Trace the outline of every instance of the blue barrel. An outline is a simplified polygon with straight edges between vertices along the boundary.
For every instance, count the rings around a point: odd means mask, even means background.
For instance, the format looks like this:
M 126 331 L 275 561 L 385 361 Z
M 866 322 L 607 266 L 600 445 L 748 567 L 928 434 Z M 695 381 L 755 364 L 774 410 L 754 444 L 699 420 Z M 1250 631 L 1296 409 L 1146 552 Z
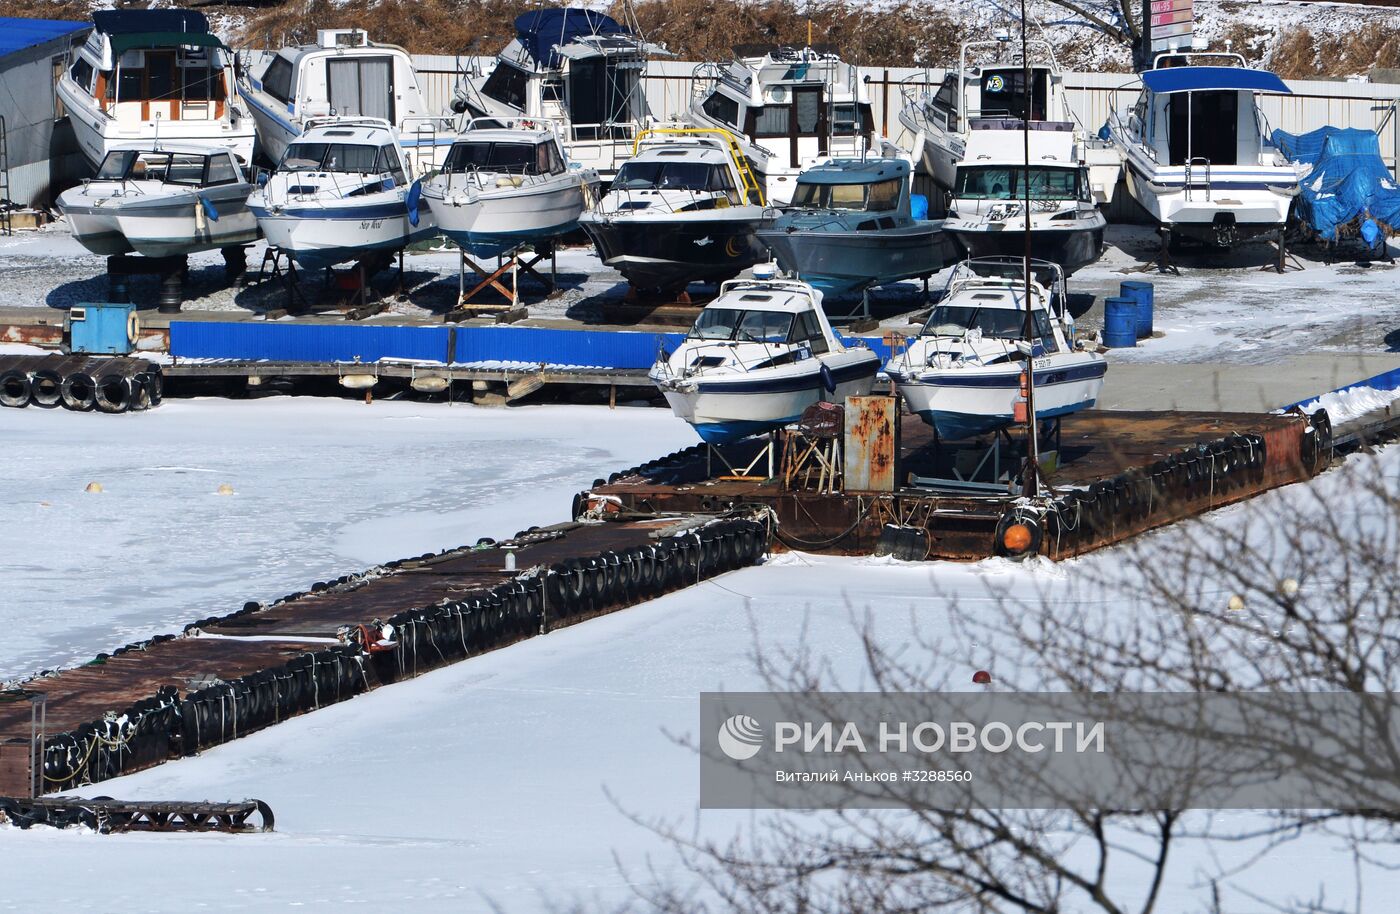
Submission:
M 1138 315 L 1138 303 L 1135 298 L 1123 296 L 1108 297 L 1105 301 L 1103 339 L 1104 345 L 1111 348 L 1130 348 L 1136 346 Z
M 1137 314 L 1136 333 L 1138 339 L 1148 338 L 1152 335 L 1154 328 L 1154 315 L 1153 311 L 1154 297 L 1154 288 L 1152 282 L 1134 281 L 1125 281 L 1120 284 L 1120 296 L 1134 298 L 1138 306 Z
M 927 196 L 920 194 L 911 194 L 910 200 L 911 204 L 911 217 L 916 220 L 928 220 L 929 205 Z

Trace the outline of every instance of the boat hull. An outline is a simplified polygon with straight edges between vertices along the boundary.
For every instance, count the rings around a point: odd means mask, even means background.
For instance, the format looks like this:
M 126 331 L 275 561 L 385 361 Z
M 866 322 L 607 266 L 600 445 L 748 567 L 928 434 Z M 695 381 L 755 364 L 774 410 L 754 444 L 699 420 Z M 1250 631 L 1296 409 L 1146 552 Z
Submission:
M 930 221 L 899 229 L 870 232 L 837 232 L 805 231 L 801 227 L 764 229 L 757 234 L 760 242 L 770 249 L 784 271 L 796 275 L 825 293 L 833 295 L 858 291 L 869 286 L 928 276 L 941 270 L 960 257 L 957 241 L 942 231 L 942 223 Z
M 911 377 L 891 374 L 911 411 L 936 430 L 942 439 L 959 440 L 987 434 L 1014 424 L 1014 404 L 1019 392 L 1021 365 L 1013 364 L 989 369 L 980 368 L 921 371 Z M 1092 407 L 1097 400 L 1107 368 L 1105 359 L 1084 352 L 1057 364 L 1035 368 L 1036 419 L 1051 419 Z
M 1130 194 L 1160 226 L 1171 230 L 1174 236 L 1190 238 L 1218 247 L 1225 247 L 1278 232 L 1285 226 L 1299 184 L 1276 171 L 1240 169 L 1233 173 L 1222 166 L 1213 171 L 1210 189 L 1194 185 L 1188 194 L 1185 184 L 1185 169 L 1148 169 L 1130 155 L 1127 166 L 1127 183 Z
M 417 227 L 411 224 L 404 199 L 401 194 L 396 200 L 381 202 L 333 201 L 324 205 L 309 202 L 270 207 L 264 202 L 249 201 L 249 206 L 270 246 L 279 248 L 306 269 L 319 269 L 357 260 L 373 252 L 398 250 L 416 241 L 431 237 L 437 231 L 429 208 L 420 207 Z
M 469 252 L 480 257 L 500 256 L 524 244 L 549 240 L 574 230 L 587 204 L 582 180 L 556 182 L 540 189 L 521 188 L 516 192 L 488 193 L 477 195 L 447 191 L 435 194 L 433 188 L 425 189 L 424 198 L 432 212 L 439 231 Z
M 766 251 L 755 236 L 762 217 L 714 218 L 707 212 L 646 218 L 628 215 L 610 218 L 587 214 L 579 221 L 605 264 L 619 271 L 634 286 L 646 290 L 677 292 L 692 282 L 724 280 L 766 258 Z
M 260 235 L 256 221 L 246 204 L 247 187 L 239 194 L 216 196 L 211 191 L 204 194 L 215 207 L 219 217 L 216 221 L 195 209 L 201 206 L 193 194 L 153 204 L 124 206 L 117 212 L 116 219 L 119 229 L 135 252 L 150 257 L 178 256 L 255 242 Z
M 768 431 L 798 420 L 806 408 L 822 400 L 841 403 L 849 396 L 862 396 L 869 393 L 879 366 L 878 357 L 866 350 L 852 350 L 826 360 L 811 359 L 811 367 L 776 377 L 756 377 L 734 376 L 699 381 L 690 389 L 674 389 L 662 386 L 663 393 L 675 414 L 692 425 L 703 440 L 711 444 L 723 444 Z M 824 363 L 828 368 L 836 390 L 827 390 L 820 371 Z
M 1101 219 L 1091 226 L 1057 229 L 1032 229 L 1030 233 L 1031 258 L 1058 263 L 1067 275 L 1098 260 L 1103 250 L 1104 224 Z M 1022 257 L 1026 250 L 1026 233 L 1008 224 L 1005 228 L 995 229 L 959 225 L 949 220 L 944 229 L 965 248 L 969 258 L 1001 256 Z

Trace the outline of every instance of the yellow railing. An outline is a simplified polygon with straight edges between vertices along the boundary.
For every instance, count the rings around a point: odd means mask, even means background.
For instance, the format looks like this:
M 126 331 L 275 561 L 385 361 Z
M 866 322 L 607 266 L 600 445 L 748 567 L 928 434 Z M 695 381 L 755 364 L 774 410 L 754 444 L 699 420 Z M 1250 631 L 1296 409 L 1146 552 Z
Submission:
M 633 156 L 637 154 L 643 140 L 652 135 L 695 136 L 716 136 L 723 140 L 739 174 L 745 200 L 756 201 L 757 205 L 766 206 L 766 199 L 763 191 L 736 136 L 729 131 L 721 128 L 649 128 L 640 132 L 634 141 Z

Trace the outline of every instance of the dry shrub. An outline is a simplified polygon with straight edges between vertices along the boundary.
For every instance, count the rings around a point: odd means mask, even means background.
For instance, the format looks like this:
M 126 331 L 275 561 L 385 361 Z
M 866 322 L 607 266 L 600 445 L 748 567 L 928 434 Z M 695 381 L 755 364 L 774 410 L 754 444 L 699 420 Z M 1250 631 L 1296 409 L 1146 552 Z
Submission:
M 1271 68 L 1284 78 L 1342 77 L 1366 73 L 1375 67 L 1400 67 L 1400 36 L 1392 28 L 1379 24 L 1370 24 L 1345 35 L 1319 34 L 1303 29 L 1285 36 L 1280 40 L 1268 62 Z
M 363 28 L 374 41 L 400 45 L 414 53 L 495 55 L 514 35 L 512 22 L 519 14 L 539 8 L 532 0 L 351 0 L 338 4 L 323 0 L 312 0 L 308 3 L 292 2 L 252 14 L 236 43 L 271 49 L 313 41 L 317 29 L 340 28 Z
M 57 20 L 87 21 L 90 17 L 91 6 L 88 0 L 0 0 L 0 16 L 34 18 Z

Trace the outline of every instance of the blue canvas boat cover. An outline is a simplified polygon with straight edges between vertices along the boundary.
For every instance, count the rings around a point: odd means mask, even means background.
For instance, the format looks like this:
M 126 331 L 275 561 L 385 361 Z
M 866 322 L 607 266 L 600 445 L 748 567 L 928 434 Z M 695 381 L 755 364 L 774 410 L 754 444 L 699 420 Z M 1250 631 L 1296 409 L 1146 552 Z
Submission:
M 1148 90 L 1159 94 L 1192 91 L 1225 90 L 1250 91 L 1291 94 L 1291 90 L 1278 76 L 1270 72 L 1239 67 L 1189 66 L 1185 67 L 1172 67 L 1145 71 L 1140 74 L 1143 83 Z
M 1273 141 L 1291 161 L 1312 165 L 1312 170 L 1304 177 L 1297 207 L 1298 215 L 1326 240 L 1336 240 L 1338 229 L 1358 219 L 1370 218 L 1393 230 L 1400 230 L 1400 189 L 1381 157 L 1378 136 L 1372 131 L 1327 126 L 1298 136 L 1278 129 L 1273 132 Z
M 578 38 L 594 35 L 629 34 L 623 26 L 607 15 L 587 9 L 542 9 L 519 16 L 514 23 L 518 40 L 536 62 L 544 67 L 555 67 L 561 64 L 554 49 L 568 44 Z
M 0 17 L 0 57 L 62 37 L 87 28 L 86 23 L 73 21 L 34 19 L 21 17 Z

